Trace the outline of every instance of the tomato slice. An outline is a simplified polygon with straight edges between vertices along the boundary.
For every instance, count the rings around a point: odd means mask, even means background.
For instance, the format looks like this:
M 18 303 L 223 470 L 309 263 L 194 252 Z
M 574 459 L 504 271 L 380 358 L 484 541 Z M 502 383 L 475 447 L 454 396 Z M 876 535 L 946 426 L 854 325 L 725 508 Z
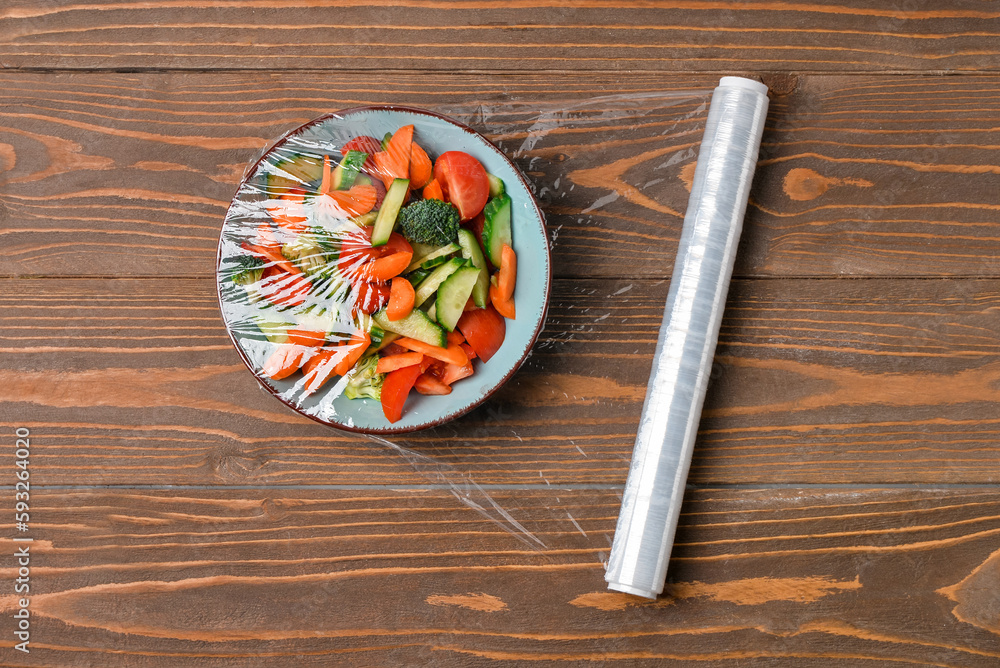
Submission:
M 402 410 L 409 392 L 422 372 L 419 364 L 398 369 L 387 374 L 383 383 L 381 395 L 381 403 L 385 417 L 392 423 L 397 422 L 402 416 Z
M 505 321 L 490 304 L 486 308 L 473 310 L 463 313 L 457 324 L 458 328 L 477 355 L 486 363 L 491 358 L 501 346 L 505 337 Z
M 390 288 L 389 284 L 374 282 L 359 281 L 357 282 L 352 282 L 356 296 L 355 298 L 354 309 L 368 314 L 372 314 L 378 311 L 388 302 L 390 295 Z
M 470 220 L 482 211 L 489 197 L 489 184 L 485 169 L 472 155 L 459 151 L 449 151 L 440 155 L 434 165 L 433 176 L 440 184 L 447 200 L 457 208 L 463 221 Z

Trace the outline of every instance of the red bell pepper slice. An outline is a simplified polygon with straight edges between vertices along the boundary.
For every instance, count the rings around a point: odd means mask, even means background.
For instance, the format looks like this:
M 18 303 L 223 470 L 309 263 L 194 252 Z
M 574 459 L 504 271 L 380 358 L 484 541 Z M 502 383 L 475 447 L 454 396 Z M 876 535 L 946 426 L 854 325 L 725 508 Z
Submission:
M 384 416 L 392 423 L 398 422 L 402 415 L 402 410 L 409 392 L 422 372 L 419 364 L 398 369 L 387 374 L 382 387 L 381 400 Z

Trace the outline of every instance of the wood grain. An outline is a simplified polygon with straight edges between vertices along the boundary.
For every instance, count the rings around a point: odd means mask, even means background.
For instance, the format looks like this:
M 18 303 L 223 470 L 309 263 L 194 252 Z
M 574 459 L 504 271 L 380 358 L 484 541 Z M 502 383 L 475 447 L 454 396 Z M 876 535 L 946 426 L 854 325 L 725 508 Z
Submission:
M 431 80 L 417 75 L 279 74 L 5 74 L 0 75 L 0 224 L 5 250 L 0 259 L 1 275 L 212 275 L 220 222 L 248 160 L 281 133 L 325 112 L 370 103 L 399 103 L 434 109 L 484 130 L 527 173 L 545 210 L 554 247 L 557 277 L 669 277 L 713 78 L 663 75 L 440 75 Z M 946 275 L 1000 276 L 1000 210 L 995 201 L 1000 77 L 863 77 L 811 76 L 770 81 L 779 93 L 772 105 L 736 273 L 743 276 Z
M 973 668 L 996 666 L 1000 653 L 995 607 L 1000 519 L 1000 494 L 982 490 L 700 490 L 686 496 L 665 595 L 655 602 L 607 591 L 602 567 L 619 502 L 614 491 L 497 491 L 494 497 L 547 544 L 535 550 L 442 491 L 226 490 L 37 490 L 32 493 L 31 567 L 32 653 L 22 658 L 5 651 L 5 666 L 155 666 L 368 665 L 497 666 L 564 665 L 821 667 L 837 662 L 854 667 L 931 666 Z M 14 598 L 5 593 L 0 602 L 8 615 Z M 2 576 L 11 581 L 13 569 L 4 563 Z M 9 490 L 0 497 L 10 507 Z
M 428 483 L 440 473 L 434 462 L 446 463 L 449 476 L 471 475 L 478 483 L 559 484 L 621 484 L 625 477 L 667 289 L 665 281 L 556 280 L 547 325 L 527 364 L 493 400 L 451 425 L 395 440 L 434 460 L 407 461 L 370 442 L 317 425 L 298 416 L 258 388 L 232 348 L 218 314 L 213 280 L 7 279 L 0 286 L 0 424 L 31 427 L 38 435 L 39 453 L 33 475 L 44 484 L 276 484 Z M 999 334 L 1000 280 L 737 280 L 731 290 L 691 474 L 691 483 L 828 483 L 997 482 L 999 458 L 995 410 L 1000 383 Z
M 713 0 L 673 0 L 645 2 L 634 0 L 520 0 L 500 4 L 475 0 L 455 2 L 432 0 L 367 2 L 299 0 L 277 4 L 263 0 L 159 0 L 44 3 L 12 0 L 0 15 L 0 65 L 6 68 L 185 68 L 427 70 L 608 70 L 729 71 L 733 70 L 916 71 L 979 71 L 1000 69 L 1000 53 L 996 47 L 1000 12 L 995 3 L 958 0 L 944 4 L 923 0 L 905 4 L 886 4 L 871 0 L 726 3 Z

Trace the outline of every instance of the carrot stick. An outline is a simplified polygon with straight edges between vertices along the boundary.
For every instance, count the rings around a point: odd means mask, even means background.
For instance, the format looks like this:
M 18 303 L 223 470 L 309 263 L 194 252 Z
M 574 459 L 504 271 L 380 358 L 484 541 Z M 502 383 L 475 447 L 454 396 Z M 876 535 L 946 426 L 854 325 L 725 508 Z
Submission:
M 511 299 L 514 291 L 516 278 L 517 260 L 514 250 L 508 245 L 504 243 L 501 253 L 501 264 L 497 284 L 498 289 L 501 300 L 506 301 Z
M 516 314 L 513 298 L 505 300 L 500 296 L 500 291 L 496 284 L 491 282 L 489 290 L 490 299 L 494 307 L 499 314 L 508 319 L 514 320 Z
M 406 317 L 413 309 L 415 301 L 415 292 L 411 283 L 407 279 L 397 276 L 391 279 L 389 301 L 387 306 L 386 315 L 390 321 L 396 321 Z
M 376 373 L 387 373 L 403 367 L 419 364 L 423 361 L 424 355 L 418 352 L 407 352 L 404 353 L 386 356 L 379 359 L 376 368 Z
M 324 155 L 324 162 L 321 183 L 319 189 L 319 193 L 328 193 L 332 184 L 332 174 L 329 155 Z
M 428 357 L 441 360 L 445 362 L 461 365 L 468 363 L 468 357 L 465 352 L 459 345 L 452 344 L 445 348 L 431 345 L 424 342 L 406 337 L 401 337 L 394 342 L 407 349 L 422 353 Z

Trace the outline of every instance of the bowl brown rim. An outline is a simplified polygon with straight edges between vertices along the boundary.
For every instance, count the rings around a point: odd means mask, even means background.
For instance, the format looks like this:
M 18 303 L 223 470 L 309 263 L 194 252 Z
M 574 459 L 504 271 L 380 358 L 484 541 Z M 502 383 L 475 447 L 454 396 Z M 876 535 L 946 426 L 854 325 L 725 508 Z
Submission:
M 246 170 L 234 195 L 233 201 L 247 182 L 256 172 L 261 162 L 280 144 L 290 137 L 326 120 L 366 111 L 396 111 L 432 117 L 444 121 L 481 140 L 509 165 L 525 190 L 538 217 L 545 241 L 546 279 L 542 311 L 530 340 L 524 351 L 505 376 L 472 404 L 434 420 L 413 426 L 380 428 L 366 428 L 331 422 L 306 413 L 281 396 L 258 371 L 238 342 L 224 315 L 220 276 L 225 218 L 220 230 L 216 261 L 216 277 L 217 299 L 221 317 L 234 347 L 244 364 L 262 387 L 283 404 L 298 414 L 332 428 L 355 433 L 380 436 L 415 432 L 440 426 L 463 416 L 481 405 L 509 381 L 530 355 L 545 324 L 551 291 L 552 265 L 545 217 L 532 193 L 529 183 L 515 163 L 502 151 L 486 137 L 474 129 L 445 115 L 424 109 L 402 105 L 369 105 L 349 108 L 325 114 L 284 133 L 264 150 L 251 167 Z

